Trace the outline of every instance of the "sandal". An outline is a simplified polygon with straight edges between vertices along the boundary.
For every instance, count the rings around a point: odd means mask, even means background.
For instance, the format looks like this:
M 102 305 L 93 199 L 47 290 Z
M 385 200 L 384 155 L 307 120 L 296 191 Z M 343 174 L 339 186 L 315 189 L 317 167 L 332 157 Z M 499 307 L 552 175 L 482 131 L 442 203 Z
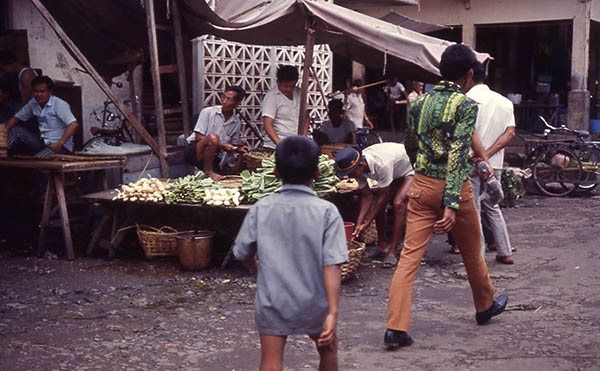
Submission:
M 383 268 L 390 268 L 395 267 L 398 263 L 398 259 L 394 256 L 390 255 L 386 255 L 384 259 L 383 260 Z
M 449 252 L 455 254 L 460 254 L 460 250 L 455 246 L 451 246 Z
M 380 257 L 383 253 L 377 246 L 371 246 L 369 247 L 368 247 L 364 254 L 364 255 L 366 258 L 374 260 Z

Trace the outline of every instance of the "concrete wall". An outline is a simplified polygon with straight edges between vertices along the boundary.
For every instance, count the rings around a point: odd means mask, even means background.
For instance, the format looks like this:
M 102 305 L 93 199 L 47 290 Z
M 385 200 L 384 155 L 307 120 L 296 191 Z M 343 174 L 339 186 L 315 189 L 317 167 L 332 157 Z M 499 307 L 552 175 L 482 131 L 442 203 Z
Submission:
M 61 43 L 54 31 L 40 14 L 30 1 L 16 0 L 8 0 L 8 29 L 27 30 L 28 38 L 30 63 L 32 67 L 42 69 L 44 74 L 49 76 L 53 79 L 72 82 L 81 87 L 82 91 L 82 121 L 84 141 L 90 138 L 89 127 L 96 121 L 90 121 L 90 115 L 93 110 L 101 109 L 107 97 L 95 83 L 91 77 L 85 73 L 76 70 L 83 69 L 71 56 L 68 51 Z M 129 85 L 123 74 L 114 80 L 123 82 L 123 87 L 119 89 L 115 87 L 113 88 L 119 97 L 127 100 L 129 96 Z
M 415 6 L 397 7 L 397 11 L 407 16 L 427 22 L 450 25 L 471 24 L 488 24 L 505 23 L 526 22 L 548 20 L 562 20 L 574 18 L 579 7 L 584 6 L 583 0 L 421 0 L 421 11 Z M 388 9 L 371 9 L 364 12 L 376 16 L 386 14 Z M 600 7 L 599 0 L 592 0 L 592 4 L 596 8 Z M 600 16 L 600 9 L 596 9 L 596 13 Z

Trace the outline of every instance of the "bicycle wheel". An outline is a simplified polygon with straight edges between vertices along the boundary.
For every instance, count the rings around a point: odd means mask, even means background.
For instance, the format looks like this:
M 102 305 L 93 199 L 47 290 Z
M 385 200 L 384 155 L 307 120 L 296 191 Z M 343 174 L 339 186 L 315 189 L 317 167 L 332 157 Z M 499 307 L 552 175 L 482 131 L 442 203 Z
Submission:
M 592 192 L 600 183 L 600 165 L 599 163 L 600 151 L 599 147 L 600 143 L 594 142 L 590 142 L 591 145 L 584 151 L 574 151 L 582 161 L 583 172 L 582 173 L 582 178 L 578 186 L 577 192 L 584 193 Z
M 550 147 L 538 155 L 533 166 L 533 179 L 538 189 L 544 194 L 548 196 L 558 197 L 568 195 L 577 189 L 582 178 L 583 170 L 581 160 L 574 152 L 567 148 L 556 148 Z
M 104 136 L 100 135 L 102 136 L 97 136 L 92 138 L 85 143 L 82 148 L 81 152 L 91 151 L 95 148 L 98 148 L 104 146 L 114 146 L 112 147 L 120 146 L 123 142 L 118 138 L 114 136 Z

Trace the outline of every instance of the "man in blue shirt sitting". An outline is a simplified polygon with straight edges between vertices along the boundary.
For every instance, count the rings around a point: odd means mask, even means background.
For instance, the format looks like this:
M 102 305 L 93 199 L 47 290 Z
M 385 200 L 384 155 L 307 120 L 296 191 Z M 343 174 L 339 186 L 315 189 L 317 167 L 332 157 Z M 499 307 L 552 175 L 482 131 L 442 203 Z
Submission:
M 16 148 L 23 149 L 25 153 L 33 153 L 37 157 L 46 157 L 55 153 L 66 154 L 73 152 L 73 137 L 79 125 L 71 111 L 68 103 L 52 94 L 54 85 L 52 80 L 46 76 L 38 76 L 32 80 L 33 97 L 12 117 L 6 122 L 8 133 L 7 144 L 9 152 Z M 40 136 L 35 134 L 17 124 L 28 120 L 35 116 L 39 122 Z

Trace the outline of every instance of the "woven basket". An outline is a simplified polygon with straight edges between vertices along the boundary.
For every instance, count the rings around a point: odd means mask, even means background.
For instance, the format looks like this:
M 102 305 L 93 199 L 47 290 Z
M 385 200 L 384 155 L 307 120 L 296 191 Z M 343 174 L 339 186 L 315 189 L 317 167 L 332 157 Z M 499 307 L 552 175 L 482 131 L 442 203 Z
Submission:
M 262 167 L 262 160 L 265 159 L 265 154 L 267 153 L 264 154 L 260 152 L 249 152 L 244 154 L 244 158 L 245 164 L 247 169 L 252 172 L 257 170 L 258 168 Z
M 4 124 L 0 124 L 0 158 L 6 158 L 7 156 L 7 132 L 6 125 Z
M 378 241 L 378 237 L 375 220 L 359 235 L 358 240 L 368 245 L 374 243 Z
M 359 242 L 353 241 L 347 241 L 348 251 L 348 262 L 341 265 L 341 280 L 344 281 L 348 279 L 353 276 L 353 275 L 360 265 L 361 258 L 365 250 L 365 245 Z
M 349 144 L 341 143 L 337 143 L 333 144 L 326 144 L 321 146 L 320 148 L 321 154 L 325 154 L 329 156 L 330 158 L 335 160 L 335 153 L 339 152 L 342 149 L 348 146 L 350 146 Z
M 175 229 L 169 226 L 164 226 L 157 228 L 146 225 L 137 225 L 137 234 L 146 256 L 148 258 L 160 256 L 177 256 L 177 249 L 176 236 L 180 234 L 189 232 L 190 231 L 183 232 L 179 232 Z
M 243 182 L 243 178 L 241 176 L 235 175 L 227 175 L 218 181 L 221 185 L 222 186 L 226 188 L 240 188 Z

